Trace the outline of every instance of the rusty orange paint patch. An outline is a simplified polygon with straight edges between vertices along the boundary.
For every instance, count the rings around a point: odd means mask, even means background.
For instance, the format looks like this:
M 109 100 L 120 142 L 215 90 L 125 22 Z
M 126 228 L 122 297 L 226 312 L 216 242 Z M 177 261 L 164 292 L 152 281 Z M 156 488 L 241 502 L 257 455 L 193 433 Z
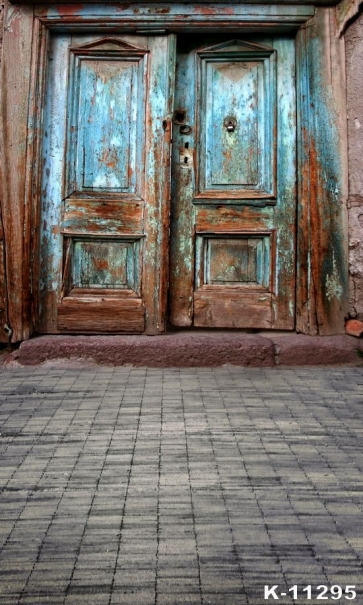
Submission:
M 328 271 L 333 269 L 332 265 L 335 254 L 339 258 L 339 250 L 336 250 L 331 238 L 333 218 L 330 211 L 322 213 L 321 202 L 327 187 L 324 176 L 325 174 L 321 164 L 318 158 L 318 153 L 314 139 L 308 136 L 304 128 L 303 136 L 304 146 L 308 146 L 308 159 L 302 170 L 302 177 L 309 185 L 308 192 L 305 194 L 308 195 L 311 219 L 310 222 L 311 244 L 311 265 L 312 285 L 313 291 L 308 294 L 314 298 L 316 309 L 316 321 L 319 326 L 319 317 L 323 317 L 330 307 L 330 301 L 328 296 L 326 296 L 326 282 Z
M 160 14 L 169 14 L 170 12 L 170 7 L 160 7 L 162 8 L 149 9 L 150 14 L 151 13 Z
M 78 14 L 85 8 L 83 4 L 73 4 L 71 5 L 63 5 L 60 12 L 64 15 L 70 16 Z
M 234 13 L 234 9 L 230 7 L 225 7 L 217 9 L 212 7 L 206 6 L 196 6 L 193 10 L 194 14 L 209 15 L 222 14 L 229 15 L 233 15 Z
M 216 11 L 214 8 L 206 6 L 196 6 L 194 9 L 194 13 L 198 14 L 209 15 L 213 15 L 217 12 Z

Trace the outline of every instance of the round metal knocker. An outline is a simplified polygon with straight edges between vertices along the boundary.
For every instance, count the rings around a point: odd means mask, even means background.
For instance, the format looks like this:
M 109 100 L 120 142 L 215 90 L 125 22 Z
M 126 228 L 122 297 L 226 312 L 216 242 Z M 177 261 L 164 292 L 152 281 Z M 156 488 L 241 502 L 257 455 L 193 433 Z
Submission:
M 224 120 L 224 126 L 228 132 L 234 132 L 237 125 L 237 121 L 235 117 L 233 116 L 227 116 Z

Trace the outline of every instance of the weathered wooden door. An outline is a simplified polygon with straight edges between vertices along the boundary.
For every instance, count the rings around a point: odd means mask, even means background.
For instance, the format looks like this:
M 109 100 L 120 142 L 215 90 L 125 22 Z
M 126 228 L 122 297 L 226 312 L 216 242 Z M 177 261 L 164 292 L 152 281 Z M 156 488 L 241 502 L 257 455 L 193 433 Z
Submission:
M 44 122 L 43 153 L 42 207 L 40 243 L 41 253 L 38 332 L 93 332 L 145 332 L 152 334 L 164 331 L 167 287 L 171 117 L 175 67 L 175 39 L 174 35 L 142 36 L 107 36 L 99 34 L 90 36 L 78 35 L 53 36 L 50 46 L 46 104 Z
M 295 72 L 294 39 L 277 38 L 206 39 L 190 36 L 180 38 L 177 69 L 174 122 L 173 185 L 171 240 L 170 314 L 172 325 L 181 326 L 294 329 L 295 324 L 295 267 L 296 179 Z
M 41 236 L 41 253 L 38 332 L 145 332 L 155 334 L 164 331 L 167 292 L 171 122 L 175 67 L 175 36 L 149 36 L 57 35 L 51 39 L 44 123 Z M 233 327 L 293 329 L 295 325 L 296 130 L 295 119 L 295 70 L 294 39 L 286 37 L 258 38 L 203 37 L 199 35 L 181 36 L 179 40 L 173 122 L 172 221 L 170 234 L 171 266 L 169 286 L 170 320 L 175 326 Z

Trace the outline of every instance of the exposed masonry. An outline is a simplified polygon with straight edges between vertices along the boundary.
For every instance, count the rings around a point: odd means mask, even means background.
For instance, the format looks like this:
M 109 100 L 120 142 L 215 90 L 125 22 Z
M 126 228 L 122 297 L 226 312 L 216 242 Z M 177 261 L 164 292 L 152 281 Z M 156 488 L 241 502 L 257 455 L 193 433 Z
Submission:
M 350 316 L 363 319 L 363 176 L 363 83 L 362 76 L 363 54 L 363 15 L 362 10 L 358 17 L 350 26 L 345 34 L 346 50 L 347 92 L 349 164 L 349 260 L 350 282 Z

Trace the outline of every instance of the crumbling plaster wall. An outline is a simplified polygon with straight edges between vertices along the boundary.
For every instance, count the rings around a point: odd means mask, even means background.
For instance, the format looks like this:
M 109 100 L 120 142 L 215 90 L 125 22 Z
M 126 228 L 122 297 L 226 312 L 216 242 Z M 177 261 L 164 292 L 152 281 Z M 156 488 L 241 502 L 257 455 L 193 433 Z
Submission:
M 3 32 L 3 20 L 4 6 L 4 2 L 1 2 L 0 0 L 0 63 L 1 61 L 2 42 Z
M 3 239 L 2 221 L 1 208 L 1 199 L 0 201 L 0 279 L 4 282 L 4 272 Z M 4 4 L 4 1 L 0 0 L 0 65 L 1 67 L 2 51 L 3 29 Z M 0 284 L 0 332 L 2 329 L 2 325 L 4 310 L 4 284 Z M 2 342 L 2 338 L 0 336 L 0 343 Z
M 350 316 L 363 320 L 363 12 L 361 11 L 357 18 L 351 24 L 345 32 L 346 54 L 348 126 L 349 193 L 349 261 L 350 283 Z

